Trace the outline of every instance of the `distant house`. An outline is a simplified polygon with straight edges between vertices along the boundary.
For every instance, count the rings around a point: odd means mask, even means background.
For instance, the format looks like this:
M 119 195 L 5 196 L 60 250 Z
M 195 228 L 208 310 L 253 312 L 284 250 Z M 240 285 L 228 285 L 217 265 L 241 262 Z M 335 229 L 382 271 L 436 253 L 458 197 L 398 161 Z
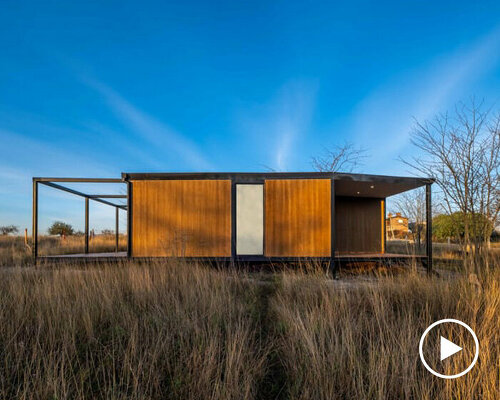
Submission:
M 403 216 L 399 212 L 395 214 L 389 213 L 386 219 L 386 230 L 388 239 L 407 239 L 409 235 L 409 229 L 408 218 Z

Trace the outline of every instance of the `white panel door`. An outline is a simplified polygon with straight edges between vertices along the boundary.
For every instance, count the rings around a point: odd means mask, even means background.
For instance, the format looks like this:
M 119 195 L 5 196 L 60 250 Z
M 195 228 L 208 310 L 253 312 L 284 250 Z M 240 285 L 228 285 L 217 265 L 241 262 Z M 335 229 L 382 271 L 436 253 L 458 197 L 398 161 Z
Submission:
M 236 253 L 239 255 L 263 255 L 264 231 L 264 227 L 263 184 L 236 184 Z

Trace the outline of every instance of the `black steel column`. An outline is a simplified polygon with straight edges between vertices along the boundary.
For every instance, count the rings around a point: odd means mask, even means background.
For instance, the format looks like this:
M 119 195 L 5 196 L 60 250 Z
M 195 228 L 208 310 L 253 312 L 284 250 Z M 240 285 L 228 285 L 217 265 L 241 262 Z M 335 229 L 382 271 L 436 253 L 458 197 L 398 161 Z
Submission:
M 85 254 L 89 254 L 89 199 L 87 196 L 85 199 L 85 251 L 84 249 Z
M 383 243 L 383 252 L 386 253 L 387 251 L 387 227 L 386 220 L 387 216 L 386 212 L 387 208 L 386 209 L 387 198 L 384 198 L 383 203 L 383 219 L 382 224 L 383 222 L 383 239 L 382 237 Z
M 131 257 L 132 255 L 132 184 L 131 182 L 127 180 L 127 257 Z
M 38 256 L 38 181 L 33 178 L 33 197 L 32 202 L 33 200 L 32 219 L 32 253 L 35 264 Z
M 331 216 L 330 226 L 331 242 L 331 247 L 329 265 L 329 273 L 333 279 L 338 279 L 339 275 L 339 264 L 335 260 L 335 243 L 336 239 L 335 232 L 336 234 L 335 223 L 335 181 L 332 177 L 331 181 L 331 210 L 330 208 Z
M 118 252 L 119 250 L 119 208 L 117 207 L 115 207 L 115 213 L 116 211 L 115 218 L 115 252 Z
M 236 196 L 236 183 L 234 179 L 231 180 L 231 259 L 234 264 L 236 257 L 236 201 L 237 203 Z
M 426 244 L 427 266 L 427 270 L 429 274 L 432 270 L 432 262 L 433 264 L 432 255 L 432 206 L 431 189 L 431 185 L 429 182 L 426 186 Z

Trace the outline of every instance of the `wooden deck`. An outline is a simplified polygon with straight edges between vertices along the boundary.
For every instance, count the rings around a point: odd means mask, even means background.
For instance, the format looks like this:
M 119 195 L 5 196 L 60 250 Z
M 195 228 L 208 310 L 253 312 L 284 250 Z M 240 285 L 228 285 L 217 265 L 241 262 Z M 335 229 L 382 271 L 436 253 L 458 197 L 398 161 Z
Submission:
M 119 257 L 126 257 L 128 253 L 124 252 L 107 252 L 103 253 L 90 253 L 86 254 L 84 253 L 74 254 L 54 255 L 40 256 L 40 258 L 45 258 L 49 259 L 56 258 L 93 258 L 110 257 L 114 258 Z
M 360 253 L 356 254 L 343 254 L 334 256 L 334 261 L 342 263 L 371 262 L 406 262 L 413 259 L 420 261 L 425 261 L 426 256 L 422 255 L 414 255 L 390 253 Z M 127 259 L 127 252 L 107 252 L 105 253 L 92 253 L 86 254 L 82 253 L 76 254 L 52 255 L 46 256 L 39 256 L 38 259 L 41 262 L 58 262 L 62 261 L 75 262 L 85 261 L 93 262 L 116 261 Z M 211 261 L 230 261 L 230 258 L 218 258 Z M 154 259 L 156 258 L 151 258 L 139 257 L 135 259 Z M 202 259 L 204 258 L 188 257 L 190 259 Z M 261 260 L 261 262 L 267 262 L 272 260 Z M 322 258 L 326 262 L 329 258 Z M 258 262 L 258 260 L 249 260 L 253 262 Z M 165 257 L 157 257 L 160 258 L 167 258 Z
M 334 261 L 342 265 L 354 264 L 359 263 L 365 263 L 369 262 L 389 265 L 393 265 L 399 263 L 403 264 L 407 264 L 408 262 L 415 261 L 421 264 L 425 264 L 427 261 L 427 257 L 424 255 L 411 255 L 407 254 L 387 253 L 368 253 L 364 254 L 349 254 L 339 255 L 335 256 Z
M 343 260 L 346 259 L 358 259 L 362 258 L 379 259 L 392 259 L 396 258 L 401 259 L 401 258 L 408 259 L 416 258 L 418 259 L 427 257 L 424 255 L 414 255 L 408 254 L 388 253 L 354 253 L 352 254 L 347 254 L 335 255 L 335 259 Z
M 75 254 L 53 255 L 39 256 L 38 261 L 42 263 L 50 262 L 60 262 L 64 261 L 71 262 L 83 262 L 87 261 L 94 262 L 101 262 L 123 260 L 127 259 L 127 252 L 107 252 L 103 253 L 87 253 L 89 254 L 81 253 Z

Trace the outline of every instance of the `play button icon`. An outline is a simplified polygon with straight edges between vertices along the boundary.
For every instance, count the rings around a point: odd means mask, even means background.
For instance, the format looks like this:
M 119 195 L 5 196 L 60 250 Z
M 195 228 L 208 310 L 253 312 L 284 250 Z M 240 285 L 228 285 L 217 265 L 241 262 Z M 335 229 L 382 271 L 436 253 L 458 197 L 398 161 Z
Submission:
M 446 379 L 453 379 L 464 375 L 472 369 L 477 361 L 479 354 L 479 343 L 476 334 L 468 325 L 461 321 L 454 319 L 445 319 L 434 322 L 424 332 L 421 337 L 419 345 L 419 352 L 420 358 L 425 368 L 435 376 Z
M 452 342 L 441 336 L 440 339 L 440 361 L 442 361 L 447 358 L 461 351 L 462 347 L 458 346 Z

